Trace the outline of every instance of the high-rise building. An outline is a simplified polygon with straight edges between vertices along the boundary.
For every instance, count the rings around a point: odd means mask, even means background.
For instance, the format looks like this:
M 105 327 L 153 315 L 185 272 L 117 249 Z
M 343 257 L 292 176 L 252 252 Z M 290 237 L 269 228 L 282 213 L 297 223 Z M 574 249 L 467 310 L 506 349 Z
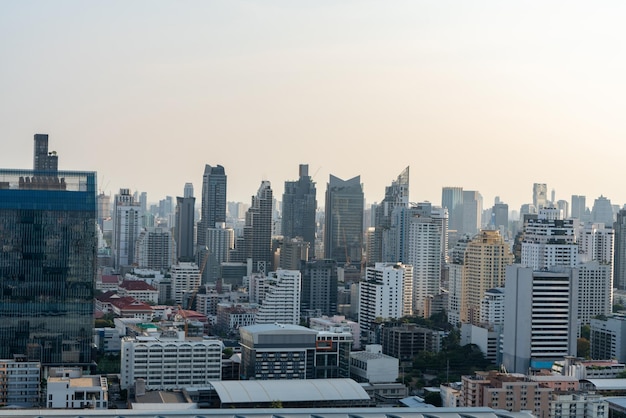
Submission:
M 256 272 L 268 272 L 272 270 L 272 216 L 273 192 L 269 181 L 262 181 L 256 195 L 252 197 L 251 205 L 246 214 L 244 230 L 245 251 L 244 252 L 246 259 L 252 259 L 252 269 Z
M 187 186 L 191 183 L 185 184 L 184 197 L 177 197 L 175 234 L 176 240 L 176 252 L 177 260 L 183 262 L 191 262 L 195 260 L 194 242 L 195 212 L 195 197 L 193 197 L 193 186 L 190 190 Z
M 406 167 L 389 186 L 385 187 L 385 196 L 381 203 L 375 207 L 373 215 L 374 215 L 373 230 L 368 231 L 368 243 L 367 260 L 369 265 L 375 265 L 376 262 L 397 262 L 397 259 L 389 259 L 390 252 L 388 247 L 393 246 L 393 243 L 395 235 L 392 228 L 393 211 L 397 208 L 404 208 L 408 207 L 409 201 L 409 167 Z
M 139 203 L 134 201 L 133 195 L 131 195 L 129 189 L 120 189 L 119 194 L 115 195 L 114 206 L 113 248 L 115 256 L 115 265 L 118 269 L 125 266 L 131 266 L 134 262 L 136 241 L 139 236 L 141 228 L 141 220 Z
M 141 268 L 145 268 L 160 271 L 168 271 L 174 260 L 174 249 L 173 240 L 169 229 L 160 227 L 151 227 L 141 231 L 135 245 L 135 249 L 134 264 Z
M 482 195 L 477 191 L 470 191 L 464 190 L 463 193 L 462 218 L 462 231 L 463 233 L 472 235 L 478 232 L 482 225 L 482 214 L 483 202 Z
M 171 271 L 172 293 L 175 300 L 176 304 L 181 305 L 185 304 L 186 297 L 197 291 L 201 284 L 200 273 L 198 266 L 194 263 L 179 263 L 171 266 Z
M 34 147 L 33 170 L 38 171 L 52 171 L 54 172 L 58 170 L 58 157 L 55 151 L 48 152 L 48 134 L 34 134 Z
M 592 318 L 599 316 L 606 316 L 611 314 L 613 302 L 613 292 L 612 265 L 609 263 L 603 263 L 595 260 L 579 264 L 574 272 L 578 277 L 577 281 L 578 285 L 577 293 L 578 301 L 577 319 L 579 324 L 589 324 Z
M 503 364 L 509 372 L 526 373 L 530 367 L 540 367 L 543 363 L 561 359 L 566 356 L 576 355 L 578 298 L 577 293 L 578 289 L 577 276 L 571 268 L 563 268 L 559 270 L 535 271 L 531 268 L 515 265 L 507 266 L 506 276 L 505 295 L 506 310 L 505 315 L 503 349 Z
M 215 283 L 221 274 L 221 264 L 230 262 L 230 256 L 231 252 L 234 248 L 235 242 L 235 234 L 233 228 L 227 228 L 225 223 L 218 223 L 212 228 L 207 228 L 206 248 L 201 251 L 206 251 L 203 257 L 203 261 L 199 267 L 204 268 L 202 279 L 203 283 Z
M 523 238 L 521 250 L 521 264 L 535 270 L 539 270 L 556 266 L 564 266 L 575 267 L 578 263 L 579 250 L 576 239 L 578 221 L 573 219 L 563 220 L 560 216 L 560 212 L 555 208 L 545 208 L 540 211 L 537 219 L 528 219 L 524 227 Z
M 442 207 L 448 209 L 449 219 L 449 230 L 461 231 L 463 223 L 463 191 L 462 187 L 442 187 Z
M 591 213 L 592 217 L 592 222 L 597 223 L 603 223 L 607 226 L 612 226 L 615 218 L 613 212 L 610 199 L 607 198 L 601 195 L 594 202 Z
M 321 315 L 331 316 L 337 314 L 337 296 L 338 282 L 337 265 L 334 260 L 313 260 L 308 262 L 303 266 L 302 273 L 302 281 L 301 310 L 304 312 L 318 309 Z
M 206 229 L 215 227 L 216 223 L 226 222 L 226 206 L 227 184 L 227 177 L 223 166 L 219 165 L 215 166 L 211 166 L 207 164 L 204 171 L 203 178 L 201 202 L 201 218 L 198 225 L 197 234 L 197 243 L 198 247 L 203 248 L 206 244 Z
M 547 185 L 544 183 L 533 183 L 533 205 L 539 210 L 547 206 Z
M 581 195 L 572 195 L 571 200 L 571 217 L 580 220 L 585 221 L 586 211 L 587 210 L 586 205 L 586 197 Z
M 310 251 L 310 246 L 309 242 L 305 241 L 300 237 L 288 239 L 284 238 L 280 244 L 279 268 L 290 270 L 299 270 L 302 263 L 307 261 L 309 259 L 308 255 Z
M 420 316 L 425 316 L 425 302 L 428 297 L 440 294 L 442 268 L 447 250 L 447 228 L 448 214 L 446 209 L 433 206 L 426 202 L 409 209 L 411 214 L 408 223 L 408 242 L 406 263 L 413 266 L 413 314 Z
M 614 262 L 613 266 L 614 270 L 614 283 L 617 288 L 621 290 L 626 290 L 626 209 L 622 209 L 618 212 L 616 221 L 614 224 Z
M 464 256 L 464 263 L 462 285 L 461 310 L 461 321 L 477 325 L 485 321 L 480 316 L 481 303 L 487 290 L 504 285 L 506 266 L 513 263 L 514 257 L 508 245 L 498 231 L 492 230 L 483 230 L 471 239 L 466 248 Z
M 96 176 L 95 172 L 50 171 L 43 175 L 41 171 L 21 170 L 0 170 L 0 246 L 3 250 L 0 255 L 0 358 L 9 359 L 16 355 L 26 355 L 29 361 L 39 361 L 45 366 L 61 365 L 90 366 L 92 359 L 93 297 L 97 260 L 97 237 Z
M 373 342 L 374 324 L 377 318 L 384 320 L 398 319 L 412 314 L 411 306 L 412 290 L 414 280 L 413 275 L 413 266 L 399 263 L 378 263 L 373 267 L 368 267 L 366 273 L 366 280 L 359 283 L 359 296 L 358 317 L 361 330 L 361 337 L 369 342 Z
M 498 203 L 493 206 L 492 211 L 492 219 L 493 227 L 504 230 L 504 231 L 508 230 L 508 210 L 509 212 L 508 204 L 502 203 Z
M 300 320 L 301 280 L 301 275 L 300 271 L 288 270 L 279 270 L 269 274 L 263 299 L 257 315 L 256 324 L 270 324 L 277 323 L 298 325 Z
M 339 266 L 351 264 L 360 268 L 363 245 L 363 226 L 364 196 L 362 186 L 360 182 L 360 175 L 344 181 L 330 174 L 330 180 L 327 186 L 325 204 L 325 216 L 324 249 L 325 258 L 336 260 Z
M 282 224 L 281 231 L 285 239 L 300 237 L 310 244 L 310 248 L 315 249 L 316 214 L 317 204 L 315 183 L 309 175 L 308 170 L 308 165 L 302 163 L 299 167 L 299 179 L 296 181 L 286 181 L 282 201 Z M 311 257 L 315 251 L 311 251 Z

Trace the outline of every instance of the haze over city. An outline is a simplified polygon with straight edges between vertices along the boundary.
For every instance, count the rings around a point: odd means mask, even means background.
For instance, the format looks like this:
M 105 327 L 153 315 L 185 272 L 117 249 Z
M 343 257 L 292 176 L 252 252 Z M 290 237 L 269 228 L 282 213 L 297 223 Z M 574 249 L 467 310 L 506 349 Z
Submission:
M 360 174 L 368 203 L 382 200 L 385 186 L 406 166 L 411 165 L 411 200 L 441 202 L 441 186 L 458 186 L 482 192 L 486 205 L 497 195 L 514 210 L 531 199 L 533 182 L 547 183 L 559 199 L 569 200 L 572 194 L 587 195 L 589 205 L 602 194 L 621 206 L 626 200 L 626 193 L 618 179 L 624 147 L 624 125 L 621 118 L 625 95 L 623 50 L 625 5 L 620 2 L 467 2 L 453 1 L 419 2 L 342 1 L 310 2 L 270 1 L 165 2 L 161 1 L 65 2 L 23 1 L 0 4 L 0 94 L 0 136 L 5 146 L 2 166 L 10 168 L 29 167 L 33 133 L 48 133 L 66 169 L 97 170 L 100 190 L 114 195 L 121 186 L 148 192 L 151 202 L 168 195 L 181 195 L 185 181 L 200 189 L 204 164 L 221 164 L 227 169 L 229 200 L 248 202 L 262 179 L 270 180 L 280 199 L 284 181 L 297 179 L 297 163 L 308 163 L 320 193 L 317 201 L 321 203 L 329 173 L 346 179 Z

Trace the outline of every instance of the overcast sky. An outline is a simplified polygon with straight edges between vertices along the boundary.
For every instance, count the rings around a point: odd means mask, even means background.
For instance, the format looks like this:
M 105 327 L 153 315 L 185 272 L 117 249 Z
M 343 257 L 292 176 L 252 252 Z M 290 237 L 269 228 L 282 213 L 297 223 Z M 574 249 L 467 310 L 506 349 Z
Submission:
M 620 205 L 626 203 L 625 171 L 626 47 L 626 2 L 551 1 L 293 1 L 25 1 L 0 0 L 0 167 L 32 168 L 33 133 L 49 133 L 51 150 L 58 151 L 61 169 L 98 171 L 99 189 L 114 194 L 121 187 L 148 192 L 149 201 L 182 194 L 184 183 L 192 182 L 199 197 L 204 164 L 223 164 L 228 176 L 228 199 L 248 202 L 262 180 L 269 180 L 280 200 L 284 181 L 297 179 L 298 163 L 308 163 L 318 185 L 318 204 L 322 206 L 329 173 L 345 179 L 361 174 L 368 203 L 381 200 L 385 187 L 409 164 L 411 168 L 411 200 L 441 203 L 441 186 L 459 186 L 482 193 L 487 208 L 497 194 L 516 211 L 521 203 L 532 201 L 532 183 L 541 181 L 569 202 L 571 194 L 585 194 L 589 207 L 601 193 Z

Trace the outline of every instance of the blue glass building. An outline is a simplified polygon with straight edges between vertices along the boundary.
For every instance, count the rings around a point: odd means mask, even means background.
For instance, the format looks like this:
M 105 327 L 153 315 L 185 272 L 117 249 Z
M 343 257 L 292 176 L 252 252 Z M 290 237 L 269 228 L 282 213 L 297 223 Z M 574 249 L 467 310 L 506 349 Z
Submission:
M 91 362 L 92 339 L 97 244 L 96 173 L 88 172 L 12 170 L 4 169 L 0 171 L 0 358 L 12 358 L 13 354 L 24 354 L 31 360 L 41 361 L 43 365 L 88 366 Z

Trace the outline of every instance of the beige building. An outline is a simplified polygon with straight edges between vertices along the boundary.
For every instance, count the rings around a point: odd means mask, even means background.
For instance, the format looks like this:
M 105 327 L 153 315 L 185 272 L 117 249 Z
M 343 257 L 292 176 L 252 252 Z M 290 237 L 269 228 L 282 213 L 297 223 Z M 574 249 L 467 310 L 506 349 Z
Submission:
M 545 417 L 550 405 L 550 399 L 553 389 L 539 382 L 529 380 L 527 376 L 520 374 L 506 374 L 493 371 L 489 372 L 478 372 L 473 376 L 462 376 L 461 401 L 463 406 L 480 407 L 487 407 L 515 412 L 526 410 L 531 411 L 536 417 Z
M 460 309 L 460 316 L 461 322 L 477 324 L 484 322 L 480 317 L 480 310 L 481 302 L 487 290 L 504 286 L 506 266 L 513 263 L 514 257 L 509 246 L 497 230 L 481 230 L 468 244 L 465 251 L 463 270 L 462 291 Z

